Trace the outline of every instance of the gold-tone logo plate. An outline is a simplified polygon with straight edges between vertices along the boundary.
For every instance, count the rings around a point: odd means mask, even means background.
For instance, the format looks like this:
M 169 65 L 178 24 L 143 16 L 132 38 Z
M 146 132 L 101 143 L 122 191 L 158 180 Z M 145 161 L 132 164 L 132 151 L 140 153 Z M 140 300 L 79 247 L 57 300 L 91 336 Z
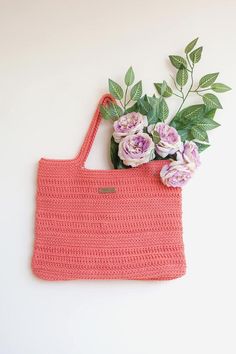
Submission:
M 101 193 L 112 193 L 116 192 L 116 191 L 115 187 L 102 187 L 98 189 L 98 192 Z

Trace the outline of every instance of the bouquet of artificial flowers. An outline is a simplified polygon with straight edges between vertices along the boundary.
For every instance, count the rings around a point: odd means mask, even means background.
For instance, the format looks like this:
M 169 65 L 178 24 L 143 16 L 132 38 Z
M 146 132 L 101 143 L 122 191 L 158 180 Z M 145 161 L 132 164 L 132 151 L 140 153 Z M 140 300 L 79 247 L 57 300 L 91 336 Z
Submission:
M 135 82 L 135 75 L 131 66 L 126 73 L 124 80 L 125 90 L 118 84 L 109 78 L 109 91 L 116 100 L 116 103 L 112 102 L 107 106 L 100 105 L 100 111 L 103 118 L 112 120 L 114 129 L 110 146 L 111 158 L 114 168 L 126 168 L 135 167 L 153 160 L 167 160 L 160 173 L 161 180 L 168 187 L 182 187 L 192 176 L 195 170 L 200 164 L 199 154 L 210 146 L 207 132 L 221 125 L 214 120 L 216 109 L 222 109 L 222 105 L 215 93 L 227 92 L 231 88 L 223 83 L 216 82 L 219 72 L 204 75 L 195 85 L 194 76 L 194 67 L 200 61 L 203 47 L 196 48 L 198 37 L 185 46 L 185 56 L 173 55 L 169 56 L 170 61 L 176 70 L 176 74 L 173 78 L 173 89 L 168 85 L 166 81 L 154 83 L 156 93 L 151 96 L 143 94 L 142 81 Z M 179 107 L 174 114 L 170 114 L 167 101 L 172 96 L 181 101 Z M 198 95 L 201 100 L 199 104 L 184 106 L 190 94 Z

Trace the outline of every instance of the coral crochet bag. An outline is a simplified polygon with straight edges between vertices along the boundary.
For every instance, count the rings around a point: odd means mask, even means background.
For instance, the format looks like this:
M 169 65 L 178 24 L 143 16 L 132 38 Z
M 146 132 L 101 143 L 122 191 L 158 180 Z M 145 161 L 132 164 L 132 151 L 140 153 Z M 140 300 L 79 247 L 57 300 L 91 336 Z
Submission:
M 48 280 L 93 279 L 146 279 L 161 280 L 177 278 L 185 274 L 185 262 L 182 232 L 181 189 L 167 187 L 162 184 L 159 175 L 161 168 L 165 162 L 156 160 L 133 168 L 105 170 L 86 169 L 84 165 L 97 131 L 101 119 L 98 105 L 84 141 L 77 157 L 70 160 L 56 160 L 40 158 L 38 168 L 35 222 L 35 237 L 32 267 L 34 274 L 41 278 Z M 114 101 L 113 97 L 108 94 L 103 96 L 99 103 L 105 105 L 110 101 Z

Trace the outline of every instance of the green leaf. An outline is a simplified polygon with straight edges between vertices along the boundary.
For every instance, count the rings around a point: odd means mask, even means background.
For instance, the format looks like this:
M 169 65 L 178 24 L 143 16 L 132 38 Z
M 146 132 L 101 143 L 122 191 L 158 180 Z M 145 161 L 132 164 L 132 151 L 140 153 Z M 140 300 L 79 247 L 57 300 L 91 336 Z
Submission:
M 134 85 L 131 90 L 130 96 L 133 101 L 137 101 L 142 95 L 142 81 L 140 81 Z
M 185 108 L 181 111 L 179 113 L 179 117 L 180 117 L 185 120 L 191 120 L 199 117 L 202 116 L 205 110 L 205 105 L 203 104 L 196 104 L 198 105 L 193 105 Z
M 136 104 L 134 104 L 130 107 L 125 109 L 125 113 L 124 111 L 125 114 L 133 112 L 139 112 L 139 106 L 137 102 L 134 103 Z
M 183 67 L 181 67 L 177 72 L 176 77 L 176 81 L 181 87 L 185 86 L 188 80 L 188 71 Z
M 205 150 L 209 147 L 211 146 L 208 144 L 203 144 L 196 142 L 196 144 L 198 147 L 198 149 L 199 153 L 203 152 Z
M 208 93 L 202 96 L 204 102 L 208 108 L 213 108 L 222 109 L 222 106 L 219 100 L 214 94 Z
M 100 105 L 99 108 L 101 114 L 103 118 L 107 120 L 111 118 L 111 114 L 108 106 L 106 106 Z
M 146 94 L 139 100 L 142 100 L 148 102 L 149 102 L 147 94 Z
M 192 51 L 196 44 L 198 40 L 198 38 L 197 38 L 193 40 L 186 46 L 185 51 L 186 55 L 187 54 Z
M 157 144 L 160 142 L 160 136 L 157 131 L 154 130 L 152 134 L 153 141 L 156 145 Z
M 178 69 L 182 66 L 187 67 L 187 63 L 185 59 L 183 57 L 176 55 L 170 55 L 169 58 L 173 66 L 177 68 Z
M 203 119 L 197 123 L 197 127 L 201 127 L 203 129 L 207 131 L 207 130 L 211 130 L 216 128 L 220 126 L 221 125 L 213 120 L 214 119 L 209 118 L 205 118 Z
M 207 118 L 214 119 L 215 114 L 217 109 L 215 108 L 216 109 L 211 109 L 205 112 L 205 117 Z
M 120 159 L 118 155 L 118 150 L 119 144 L 115 142 L 113 136 L 111 137 L 110 146 L 110 157 L 113 165 L 116 170 L 119 167 Z
M 182 129 L 184 130 L 178 129 L 178 134 L 179 134 L 181 138 L 181 142 L 182 140 L 183 142 L 187 140 L 193 140 L 193 137 L 190 130 L 188 129 Z
M 160 100 L 159 105 L 159 109 L 158 116 L 161 121 L 166 121 L 164 120 L 168 117 L 169 111 L 168 105 L 167 105 L 165 100 L 163 98 L 161 99 Z
M 151 96 L 148 97 L 148 100 L 151 105 L 151 106 L 155 106 L 159 101 L 159 100 L 154 94 L 151 98 Z
M 158 122 L 158 116 L 156 111 L 154 108 L 148 112 L 147 117 L 148 121 L 148 125 L 155 124 Z
M 163 96 L 163 94 L 166 90 L 167 86 L 166 80 L 165 82 L 164 80 L 161 86 L 161 96 Z
M 127 71 L 125 75 L 125 80 L 124 80 L 126 85 L 129 86 L 131 86 L 133 84 L 135 77 L 134 72 L 132 67 L 130 67 Z
M 120 85 L 113 81 L 114 80 L 109 79 L 109 91 L 113 96 L 115 98 L 120 100 L 122 99 L 124 94 L 123 91 L 123 90 Z
M 149 112 L 147 114 L 148 124 L 156 124 L 158 122 L 159 118 L 159 111 L 160 99 L 158 99 L 153 97 L 149 97 L 149 102 L 151 106 L 151 108 Z
M 162 94 L 163 97 L 170 97 L 172 94 L 172 89 L 167 85 L 166 84 L 166 89 Z M 154 85 L 158 93 L 161 95 L 162 89 L 161 91 L 162 87 L 162 83 L 154 83 Z
M 203 141 L 204 141 L 208 142 L 208 136 L 206 131 L 200 127 L 196 126 L 194 126 L 193 128 L 192 126 L 191 132 L 193 136 L 196 140 Z
M 199 86 L 203 88 L 209 87 L 210 86 L 214 83 L 217 78 L 219 74 L 220 73 L 210 73 L 212 74 L 208 74 L 204 76 L 200 79 Z
M 144 115 L 148 115 L 147 114 L 151 109 L 152 108 L 149 102 L 148 103 L 148 99 L 146 95 L 144 96 L 137 101 L 139 102 L 137 102 L 139 106 L 139 112 Z
M 109 106 L 109 110 L 111 117 L 116 119 L 123 115 L 123 111 L 122 108 L 113 102 L 111 102 Z
M 197 105 L 193 105 L 183 109 L 175 116 L 171 122 L 171 126 L 173 126 L 178 130 L 191 129 L 192 126 L 201 118 L 203 118 L 205 113 L 206 107 L 204 104 L 199 104 Z
M 214 83 L 211 87 L 213 91 L 220 93 L 226 92 L 232 89 L 228 86 L 222 83 Z
M 191 60 L 194 64 L 200 61 L 203 48 L 204 47 L 200 47 L 196 49 L 192 52 L 191 52 L 189 56 Z

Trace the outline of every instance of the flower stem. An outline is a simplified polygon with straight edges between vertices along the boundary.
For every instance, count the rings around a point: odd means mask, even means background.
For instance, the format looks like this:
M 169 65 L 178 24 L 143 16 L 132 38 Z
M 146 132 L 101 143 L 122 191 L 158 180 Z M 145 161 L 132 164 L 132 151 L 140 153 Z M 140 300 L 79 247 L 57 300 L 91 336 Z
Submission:
M 198 92 L 200 91 L 196 91 L 196 92 L 200 97 L 204 97 Z
M 131 98 L 126 104 L 125 109 L 126 107 L 132 100 Z
M 191 79 L 191 83 L 189 88 L 185 96 L 184 95 L 183 93 L 182 102 L 180 106 L 175 115 L 175 116 L 179 113 L 183 106 L 190 92 L 192 92 L 191 89 L 192 91 L 193 83 L 193 77 L 194 63 L 191 67 L 190 65 L 191 69 L 191 76 L 190 74 Z M 172 121 L 174 119 L 173 117 Z
M 211 88 L 202 89 L 198 90 L 198 88 L 194 90 L 189 91 L 195 93 L 206 91 L 211 90 Z
M 172 94 L 182 99 L 182 96 L 181 96 L 177 94 L 172 91 Z
M 122 102 L 123 101 L 119 100 L 120 104 L 121 105 L 124 110 L 125 108 L 125 107 Z
M 181 93 L 181 96 L 173 92 L 172 93 L 176 96 L 182 99 L 183 97 L 183 93 L 178 87 L 176 83 L 174 78 L 171 76 L 172 79 L 176 89 L 178 91 Z
M 186 58 L 189 65 L 191 69 L 190 71 L 193 70 L 193 66 L 192 66 L 188 56 L 188 54 L 186 54 Z
M 127 98 L 128 86 L 126 86 L 125 94 L 124 99 L 124 109 L 125 109 L 128 103 L 126 103 Z

